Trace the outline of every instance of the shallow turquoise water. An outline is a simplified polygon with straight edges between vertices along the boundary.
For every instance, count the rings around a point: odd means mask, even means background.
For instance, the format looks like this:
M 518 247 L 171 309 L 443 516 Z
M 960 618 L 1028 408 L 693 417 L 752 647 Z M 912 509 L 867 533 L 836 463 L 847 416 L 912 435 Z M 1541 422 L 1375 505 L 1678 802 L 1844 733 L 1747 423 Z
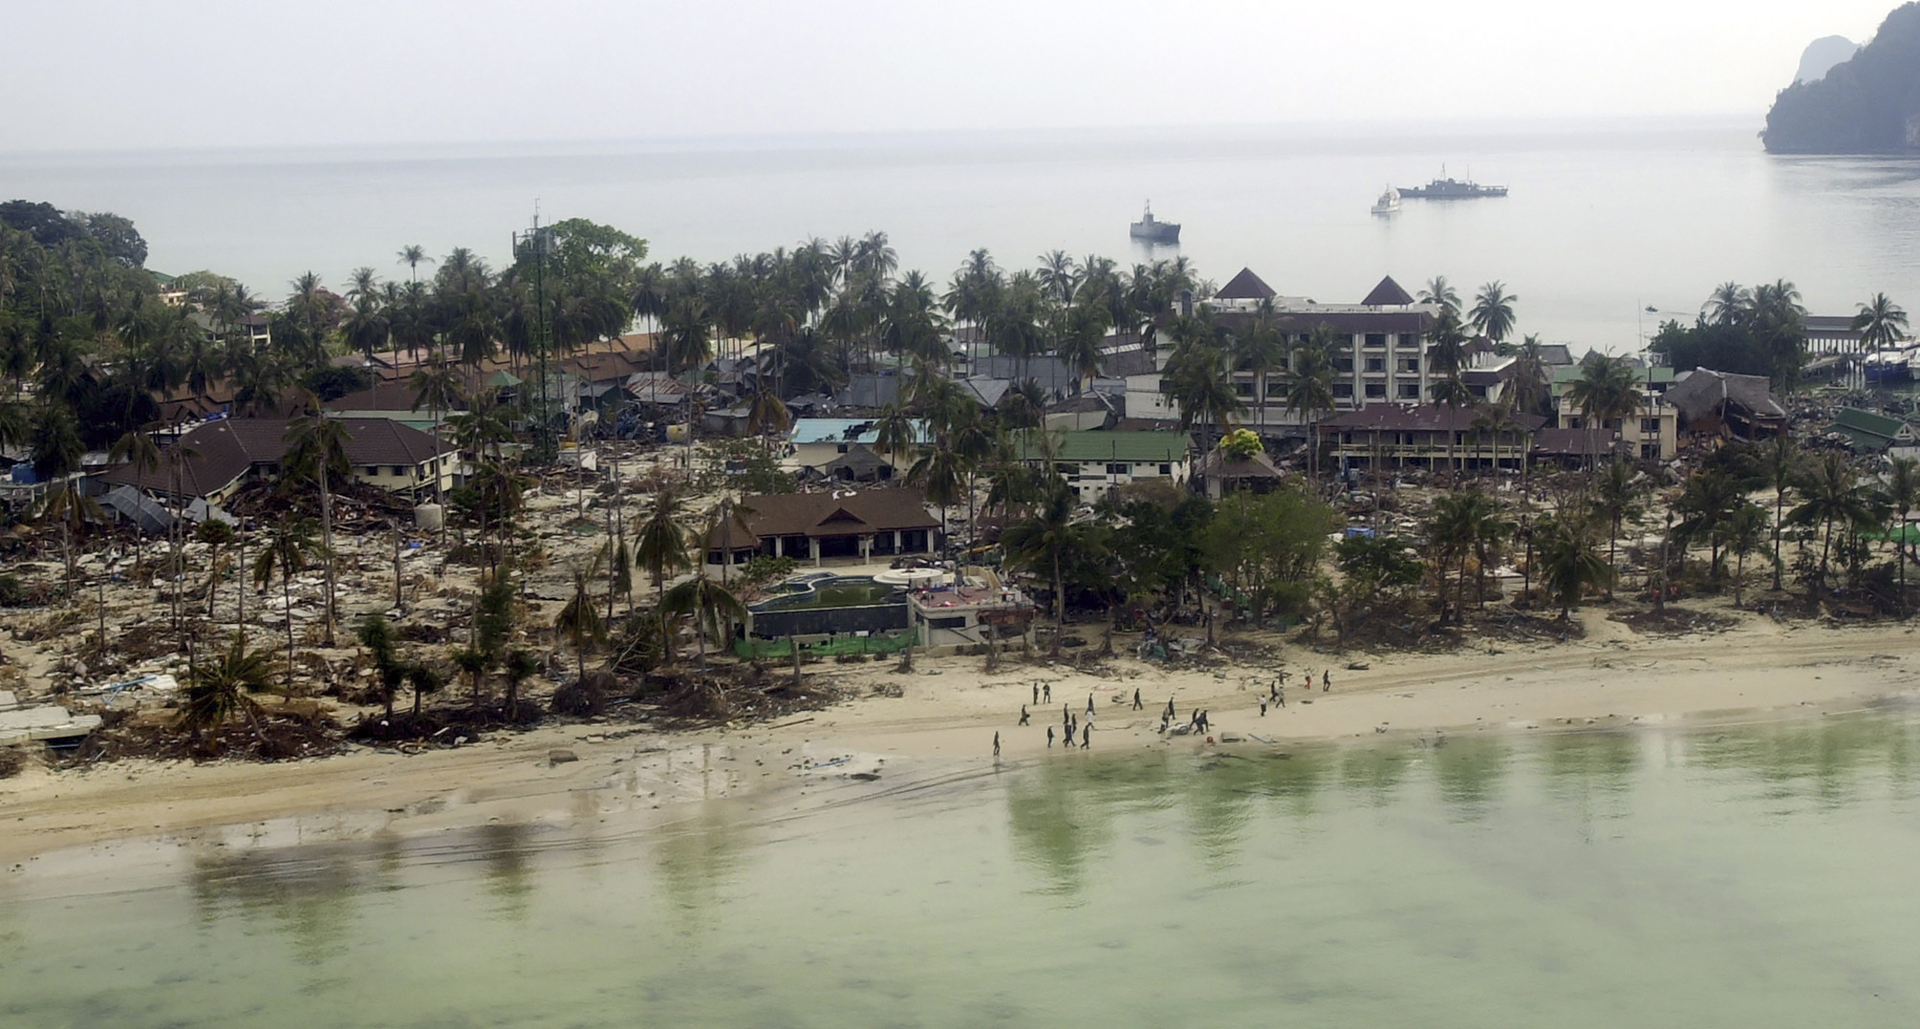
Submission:
M 1914 718 L 1899 714 L 1720 732 L 1465 739 L 1293 751 L 1073 753 L 1028 765 L 953 770 L 836 786 L 823 808 L 793 815 L 738 801 L 691 808 L 668 830 L 609 830 L 594 838 L 507 825 L 430 840 L 125 858 L 36 889 L 0 884 L 0 1027 L 373 1026 L 428 1027 L 529 1026 L 1909 1026 L 1920 1022 L 1920 914 Z

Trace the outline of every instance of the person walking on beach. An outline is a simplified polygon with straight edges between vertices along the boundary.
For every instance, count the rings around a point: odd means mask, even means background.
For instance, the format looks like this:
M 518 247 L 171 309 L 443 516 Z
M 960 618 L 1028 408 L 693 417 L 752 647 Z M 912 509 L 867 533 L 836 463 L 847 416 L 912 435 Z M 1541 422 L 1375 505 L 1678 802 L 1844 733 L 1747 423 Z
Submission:
M 1023 705 L 1020 713 L 1018 726 L 1028 726 L 1030 717 L 1027 706 Z
M 1140 690 L 1136 688 L 1133 695 L 1133 701 L 1132 710 L 1143 710 L 1143 705 Z
M 1165 715 L 1165 720 L 1171 722 L 1176 716 L 1174 701 L 1170 696 Z
M 996 730 L 993 740 L 993 755 L 998 758 L 1001 754 L 1001 744 L 1000 735 Z
M 1050 750 L 1053 747 L 1055 739 L 1055 730 L 1051 725 L 1047 725 L 1047 746 Z
M 1266 700 L 1262 699 L 1259 705 L 1261 718 L 1267 715 L 1268 704 Z
M 1042 683 L 1043 696 L 1044 702 L 1050 705 L 1051 701 L 1051 687 L 1050 682 Z
M 1071 712 L 1069 705 L 1063 703 L 1063 724 L 1070 724 L 1072 720 Z
M 1276 688 L 1275 694 L 1278 705 L 1283 708 L 1286 706 L 1284 694 L 1284 689 Z
M 1039 684 L 1035 683 L 1032 687 L 1032 703 L 1037 706 L 1040 702 L 1040 691 Z
M 1095 712 L 1094 694 L 1090 692 L 1088 697 L 1087 706 L 1087 712 L 1091 717 Z
M 1322 683 L 1323 692 L 1330 691 L 1330 669 L 1323 670 Z
M 1091 724 L 1082 728 L 1081 745 L 1081 749 L 1088 749 L 1090 745 Z

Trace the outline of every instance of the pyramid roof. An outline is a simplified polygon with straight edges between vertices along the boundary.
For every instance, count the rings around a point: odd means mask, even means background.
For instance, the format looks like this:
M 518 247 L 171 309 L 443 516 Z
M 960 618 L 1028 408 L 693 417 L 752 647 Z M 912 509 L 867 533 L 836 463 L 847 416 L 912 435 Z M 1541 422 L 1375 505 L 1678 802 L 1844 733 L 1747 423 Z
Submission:
M 1259 300 L 1273 298 L 1277 293 L 1248 268 L 1244 268 L 1215 294 L 1215 299 L 1234 300 Z
M 1389 275 L 1383 278 L 1361 303 L 1365 306 L 1406 306 L 1414 303 L 1414 298 Z

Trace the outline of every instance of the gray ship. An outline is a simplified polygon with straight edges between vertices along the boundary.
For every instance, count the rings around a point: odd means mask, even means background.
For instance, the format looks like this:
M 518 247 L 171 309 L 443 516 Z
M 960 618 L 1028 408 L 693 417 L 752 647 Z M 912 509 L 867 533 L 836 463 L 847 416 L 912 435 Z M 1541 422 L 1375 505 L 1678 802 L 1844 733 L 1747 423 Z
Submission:
M 1181 227 L 1180 223 L 1169 223 L 1156 220 L 1148 202 L 1142 220 L 1130 225 L 1130 238 L 1157 244 L 1178 244 Z
M 1508 186 L 1481 185 L 1469 180 L 1456 180 L 1447 176 L 1443 165 L 1442 175 L 1423 187 L 1404 187 L 1399 190 L 1401 197 L 1421 199 L 1460 199 L 1508 196 Z

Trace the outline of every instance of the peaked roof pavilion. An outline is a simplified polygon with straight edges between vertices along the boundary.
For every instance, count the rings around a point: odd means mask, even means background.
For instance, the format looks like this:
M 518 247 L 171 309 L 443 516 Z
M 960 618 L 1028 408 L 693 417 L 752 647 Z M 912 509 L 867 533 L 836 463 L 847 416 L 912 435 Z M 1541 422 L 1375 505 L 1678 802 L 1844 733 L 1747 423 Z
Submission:
M 1215 299 L 1230 300 L 1261 300 L 1276 297 L 1276 292 L 1248 268 L 1244 268 L 1215 294 Z
M 1361 303 L 1365 306 L 1409 306 L 1415 302 L 1413 297 L 1409 294 L 1389 275 L 1383 278 Z

